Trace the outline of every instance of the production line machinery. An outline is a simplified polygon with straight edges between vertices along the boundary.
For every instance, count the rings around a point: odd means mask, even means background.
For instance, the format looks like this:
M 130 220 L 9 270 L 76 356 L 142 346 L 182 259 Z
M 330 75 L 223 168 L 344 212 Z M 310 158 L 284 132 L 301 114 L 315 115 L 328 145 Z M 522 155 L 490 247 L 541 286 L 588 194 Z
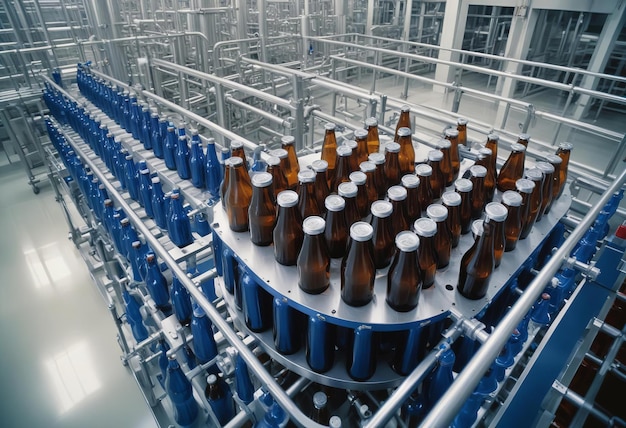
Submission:
M 417 310 L 398 313 L 385 304 L 386 270 L 377 271 L 374 302 L 359 309 L 347 305 L 339 297 L 338 261 L 331 263 L 331 287 L 321 295 L 307 295 L 299 289 L 296 269 L 275 264 L 272 249 L 253 246 L 247 232 L 233 233 L 215 194 L 181 177 L 181 171 L 170 170 L 139 125 L 123 117 L 99 81 L 92 79 L 87 68 L 78 74 L 79 89 L 70 84 L 67 92 L 46 77 L 45 99 L 51 114 L 46 124 L 55 149 L 47 151 L 52 180 L 61 203 L 77 205 L 86 226 L 76 227 L 66 207 L 74 241 L 87 259 L 115 319 L 124 356 L 160 425 L 283 426 L 289 422 L 301 426 L 317 426 L 313 419 L 332 425 L 330 415 L 338 416 L 344 426 L 453 426 L 549 424 L 557 403 L 553 382 L 558 378 L 560 394 L 576 403 L 576 395 L 560 382 L 572 377 L 566 369 L 586 332 L 599 323 L 588 322 L 624 296 L 614 291 L 622 282 L 621 261 L 626 244 L 621 235 L 610 239 L 593 265 L 597 242 L 607 236 L 607 222 L 618 206 L 626 173 L 622 173 L 574 230 L 567 232 L 560 220 L 568 211 L 571 198 L 567 189 L 549 212 L 513 253 L 506 253 L 485 298 L 469 301 L 455 290 L 460 259 L 473 242 L 468 235 L 462 237 L 448 268 L 437 272 L 435 286 L 422 292 Z M 128 176 L 117 160 L 126 153 L 127 169 L 139 163 L 145 183 L 160 184 L 173 206 L 182 199 L 180 222 L 160 227 L 140 189 L 132 200 Z M 239 140 L 250 150 L 257 145 L 190 113 L 185 118 L 232 141 Z M 156 274 L 141 263 L 151 251 L 170 290 L 165 295 L 154 287 Z M 329 370 L 312 369 L 310 355 L 325 347 L 331 360 Z M 286 328 L 293 346 L 289 353 L 276 350 L 276 334 Z M 593 416 L 622 425 L 620 420 L 594 408 Z M 305 169 L 318 155 L 300 156 L 300 166 Z M 618 350 L 624 332 L 612 331 Z M 215 142 L 202 137 L 202 143 L 215 151 Z M 463 172 L 473 163 L 468 156 L 460 166 Z M 191 131 L 180 125 L 176 138 Z M 355 368 L 368 372 L 367 376 L 355 376 Z M 191 241 L 179 237 L 191 231 Z M 164 119 L 168 105 L 162 102 Z M 416 148 L 418 158 L 425 153 Z

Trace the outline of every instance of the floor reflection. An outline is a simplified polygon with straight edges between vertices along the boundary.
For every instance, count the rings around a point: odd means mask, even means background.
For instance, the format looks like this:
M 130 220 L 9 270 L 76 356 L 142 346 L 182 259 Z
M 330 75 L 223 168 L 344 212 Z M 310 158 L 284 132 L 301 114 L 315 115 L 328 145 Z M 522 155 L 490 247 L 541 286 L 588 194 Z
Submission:
M 58 243 L 52 243 L 33 249 L 27 249 L 23 251 L 24 257 L 36 288 L 41 289 L 49 288 L 53 285 L 60 286 L 69 285 L 70 281 L 60 281 L 69 277 L 71 273 L 69 268 L 60 251 Z

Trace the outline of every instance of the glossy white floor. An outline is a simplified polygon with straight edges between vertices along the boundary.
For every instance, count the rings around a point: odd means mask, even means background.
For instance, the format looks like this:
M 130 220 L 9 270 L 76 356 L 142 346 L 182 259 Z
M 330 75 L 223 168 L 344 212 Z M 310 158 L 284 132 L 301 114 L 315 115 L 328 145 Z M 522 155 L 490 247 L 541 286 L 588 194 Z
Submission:
M 68 237 L 66 222 L 49 184 L 42 184 L 40 195 L 34 195 L 27 183 L 26 176 L 19 163 L 0 167 L 0 270 L 2 277 L 0 292 L 0 381 L 3 391 L 0 403 L 1 425 L 5 427 L 69 427 L 86 428 L 108 427 L 151 428 L 156 424 L 130 372 L 122 365 L 113 322 L 102 298 L 93 284 L 82 259 Z

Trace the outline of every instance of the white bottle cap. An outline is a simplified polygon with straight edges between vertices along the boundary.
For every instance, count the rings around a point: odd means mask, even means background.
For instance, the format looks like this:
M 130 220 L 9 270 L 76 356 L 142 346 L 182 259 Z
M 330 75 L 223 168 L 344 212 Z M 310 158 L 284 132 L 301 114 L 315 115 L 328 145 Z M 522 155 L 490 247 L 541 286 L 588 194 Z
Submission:
M 474 165 L 470 167 L 470 172 L 473 177 L 486 177 L 487 173 L 487 169 L 483 166 L 479 165 Z
M 551 163 L 547 162 L 539 161 L 541 162 L 537 162 L 536 167 L 540 170 L 546 175 L 551 174 L 553 174 L 555 170 L 553 165 Z
M 527 170 L 524 177 L 533 181 L 542 181 L 543 179 L 543 172 L 538 168 L 534 168 Z
M 440 161 L 442 160 L 444 156 L 442 152 L 439 150 L 432 150 L 428 152 L 428 160 L 431 161 Z
M 313 402 L 314 406 L 318 409 L 320 409 L 326 406 L 327 404 L 327 395 L 323 392 L 321 391 L 317 391 L 313 396 Z
M 329 122 L 324 125 L 324 129 L 327 131 L 335 131 L 336 128 L 336 124 L 331 122 Z
M 534 182 L 530 180 L 526 179 L 518 179 L 516 182 L 516 187 L 519 192 L 528 193 L 532 193 L 533 190 L 535 186 Z
M 368 155 L 368 160 L 372 162 L 376 165 L 380 165 L 385 163 L 385 157 L 383 153 L 375 152 L 377 153 L 372 153 Z
M 358 192 L 357 185 L 352 182 L 345 182 L 338 185 L 338 192 L 339 196 L 341 196 L 345 198 L 348 197 L 348 198 L 356 196 Z
M 426 211 L 429 218 L 436 222 L 440 222 L 446 220 L 448 216 L 448 209 L 444 205 L 440 204 L 432 204 L 428 206 Z
M 407 127 L 402 127 L 398 129 L 398 136 L 401 137 L 406 137 L 411 135 L 411 129 Z
M 367 177 L 364 172 L 359 171 L 355 171 L 351 173 L 350 172 L 349 178 L 354 184 L 359 185 L 365 185 L 367 178 Z
M 378 126 L 378 120 L 374 117 L 370 117 L 365 120 L 365 125 L 369 127 L 376 126 Z
M 416 174 L 421 177 L 427 177 L 432 175 L 432 167 L 429 165 L 425 164 L 421 164 L 416 166 Z
M 316 173 L 323 172 L 327 171 L 328 167 L 328 162 L 325 160 L 316 160 L 311 163 L 311 167 Z
M 303 230 L 305 234 L 312 235 L 319 235 L 325 231 L 325 224 L 326 224 L 324 219 L 318 216 L 309 216 L 304 220 L 303 225 Z
M 501 222 L 505 221 L 508 215 L 508 211 L 506 207 L 502 204 L 497 202 L 489 202 L 485 207 L 485 213 L 488 218 L 492 220 L 497 222 Z
M 269 154 L 272 156 L 278 157 L 280 159 L 286 158 L 288 155 L 287 151 L 285 149 L 279 148 L 281 149 L 275 149 L 270 151 Z
M 343 197 L 336 195 L 330 195 L 326 197 L 325 201 L 325 205 L 326 209 L 330 211 L 337 212 L 343 210 L 345 207 L 345 201 Z
M 367 241 L 371 239 L 373 235 L 373 229 L 371 225 L 365 222 L 360 221 L 352 224 L 350 228 L 350 237 L 354 240 L 359 242 L 363 242 Z
M 372 215 L 379 218 L 385 218 L 391 215 L 393 211 L 393 207 L 391 203 L 387 201 L 378 200 L 372 203 L 370 210 Z
M 352 154 L 352 150 L 349 146 L 345 145 L 341 145 L 343 146 L 339 146 L 336 151 L 338 156 L 342 157 L 351 156 Z
M 455 180 L 455 189 L 460 192 L 470 192 L 473 188 L 473 183 L 468 179 L 462 178 Z
M 298 194 L 294 191 L 290 190 L 286 190 L 279 193 L 277 197 L 277 202 L 279 206 L 284 207 L 292 207 L 298 205 Z
M 397 186 L 392 186 L 388 189 L 387 194 L 388 199 L 392 201 L 401 201 L 406 199 L 408 193 L 405 187 L 399 186 L 395 185 Z
M 369 161 L 364 161 L 360 163 L 360 170 L 365 173 L 372 172 L 373 172 L 376 170 L 376 166 L 373 162 Z
M 524 145 L 517 143 L 513 143 L 511 146 L 511 150 L 517 152 L 524 152 L 526 151 L 526 147 Z
M 442 194 L 441 199 L 442 203 L 447 206 L 457 206 L 461 205 L 461 198 L 460 194 L 454 191 L 447 191 Z
M 284 145 L 291 145 L 295 143 L 295 137 L 291 136 L 285 136 L 281 138 L 281 144 Z
M 394 142 L 390 142 L 385 146 L 385 150 L 386 152 L 395 153 L 399 153 L 401 148 L 399 144 Z
M 403 252 L 409 252 L 416 251 L 419 246 L 419 240 L 418 236 L 414 233 L 410 231 L 402 231 L 396 235 L 395 242 L 398 249 Z
M 477 237 L 482 236 L 482 235 L 484 231 L 484 221 L 479 219 L 474 221 L 473 222 L 471 226 L 472 233 Z
M 297 174 L 299 182 L 302 183 L 314 183 L 315 181 L 315 172 L 310 170 L 302 170 Z
M 437 234 L 437 227 L 436 222 L 429 218 L 418 218 L 414 223 L 414 229 L 417 234 L 422 237 L 431 237 Z
M 355 139 L 366 139 L 368 134 L 368 131 L 364 129 L 358 129 L 354 131 L 354 135 Z
M 266 187 L 272 184 L 273 178 L 271 173 L 264 172 L 260 172 L 252 176 L 251 181 L 253 186 L 261 188 Z
M 467 119 L 463 117 L 459 117 L 457 120 L 457 124 L 460 125 L 465 125 L 469 122 L 468 121 Z
M 509 191 L 505 191 L 502 195 L 502 203 L 509 206 L 514 207 L 516 207 L 521 206 L 522 200 L 522 199 L 521 195 L 517 192 L 512 190 L 507 190 Z
M 408 189 L 411 188 L 416 188 L 419 186 L 420 182 L 419 178 L 415 175 L 411 174 L 405 174 L 401 179 L 401 183 L 404 187 Z
M 451 148 L 451 144 L 450 140 L 445 139 L 441 139 L 437 141 L 436 146 L 437 149 L 449 149 Z

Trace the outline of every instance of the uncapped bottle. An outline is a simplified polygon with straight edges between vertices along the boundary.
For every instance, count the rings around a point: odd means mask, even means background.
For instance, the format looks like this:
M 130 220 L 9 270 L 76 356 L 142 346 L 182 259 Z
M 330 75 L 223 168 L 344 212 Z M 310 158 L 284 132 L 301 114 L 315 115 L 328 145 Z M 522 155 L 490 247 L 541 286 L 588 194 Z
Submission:
M 401 175 L 412 173 L 414 173 L 415 167 L 415 151 L 413 145 L 411 136 L 412 132 L 410 128 L 406 127 L 403 127 L 397 130 L 397 143 L 400 145 L 399 162 L 400 171 Z
M 542 199 L 543 177 L 543 173 L 537 167 L 526 171 L 526 178 L 532 181 L 534 185 L 529 202 L 528 214 L 523 225 L 521 235 L 524 238 L 528 236 L 537 219 L 541 207 Z
M 428 163 L 432 169 L 432 174 L 430 178 L 430 185 L 434 199 L 439 199 L 444 190 L 446 177 L 445 179 L 441 166 L 443 159 L 443 153 L 439 150 L 432 150 L 428 152 Z
M 511 145 L 511 151 L 509 157 L 501 169 L 497 179 L 497 189 L 501 192 L 508 190 L 515 190 L 515 182 L 519 179 L 523 177 L 526 147 L 521 144 L 515 143 Z
M 372 203 L 378 199 L 378 193 L 376 181 L 376 166 L 372 161 L 367 161 L 360 164 L 360 170 L 365 174 L 366 178 L 365 188 L 366 188 L 368 202 L 368 206 L 371 206 Z
M 477 300 L 485 297 L 494 267 L 494 252 L 493 227 L 488 217 L 484 221 L 478 220 L 474 223 L 482 224 L 482 228 L 476 227 L 474 231 L 476 236 L 474 246 L 467 251 L 462 258 L 460 265 L 459 279 L 457 287 L 461 295 L 472 300 Z
M 507 191 L 503 193 L 501 202 L 506 207 L 508 212 L 504 227 L 505 231 L 505 252 L 511 251 L 515 249 L 518 240 L 521 232 L 522 223 L 521 220 L 521 212 L 522 196 L 518 193 L 514 191 Z
M 402 186 L 406 189 L 407 193 L 406 208 L 406 213 L 408 224 L 410 225 L 421 216 L 422 208 L 420 204 L 419 191 L 420 179 L 416 175 L 410 174 L 405 174 L 401 180 Z
M 559 144 L 556 154 L 558 156 L 562 159 L 562 162 L 559 169 L 559 188 L 556 194 L 558 198 L 562 193 L 566 183 L 568 171 L 568 167 L 571 154 L 571 150 L 573 149 L 573 145 L 568 142 L 564 142 Z
M 367 142 L 368 154 L 377 153 L 379 150 L 380 145 L 378 127 L 378 122 L 376 118 L 372 117 L 366 119 L 365 123 L 368 133 L 367 138 Z
M 334 177 L 333 175 L 332 179 L 332 183 L 330 187 L 330 192 L 337 192 L 339 184 L 345 182 L 349 182 L 349 174 L 352 172 L 350 164 L 350 157 L 352 154 L 352 149 L 346 146 L 342 145 L 336 149 L 337 160 Z
M 281 264 L 289 266 L 296 264 L 298 255 L 302 246 L 304 235 L 302 228 L 302 220 L 298 206 L 298 196 L 296 192 L 289 190 L 279 193 L 277 197 L 278 209 L 276 225 L 273 232 L 274 250 L 275 259 Z
M 416 168 L 416 174 L 420 181 L 418 189 L 418 198 L 420 206 L 423 212 L 433 201 L 434 197 L 431 185 L 432 173 L 433 171 L 431 166 L 426 164 L 419 164 Z
M 440 163 L 440 168 L 442 172 L 444 178 L 445 186 L 450 186 L 454 180 L 455 176 L 452 167 L 451 159 L 450 154 L 450 150 L 451 144 L 449 140 L 445 139 L 440 139 L 436 144 L 436 148 L 442 152 L 443 158 Z
M 334 176 L 336 166 L 337 152 L 338 145 L 337 144 L 335 132 L 336 126 L 334 123 L 327 123 L 324 125 L 325 133 L 324 139 L 322 144 L 321 159 L 328 162 L 328 171 L 327 175 L 329 180 Z
M 285 173 L 289 187 L 291 188 L 295 187 L 298 181 L 298 173 L 300 172 L 300 168 L 298 160 L 296 153 L 295 144 L 295 138 L 292 136 L 285 136 L 281 138 L 281 145 L 282 149 L 286 150 L 288 154 L 288 160 L 287 167 Z
M 396 126 L 394 138 L 394 142 L 397 142 L 399 137 L 398 133 L 400 128 L 406 127 L 412 132 L 412 123 L 410 115 L 410 106 L 406 105 L 402 105 L 400 116 Z
M 523 133 L 518 136 L 517 144 L 521 144 L 525 146 L 527 148 L 529 143 L 530 137 L 528 134 Z
M 395 310 L 401 312 L 406 312 L 415 308 L 418 304 L 422 281 L 418 258 L 418 249 L 420 241 L 417 235 L 409 231 L 405 231 L 398 234 L 395 239 L 395 244 L 398 250 L 389 269 L 387 277 L 387 293 L 386 302 Z
M 408 223 L 406 202 L 407 196 L 407 190 L 401 186 L 393 186 L 388 189 L 387 195 L 388 199 L 392 205 L 393 209 L 391 217 L 392 236 L 396 236 L 397 234 L 410 228 L 410 223 Z
M 283 170 L 280 164 L 280 158 L 276 156 L 271 156 L 266 159 L 267 165 L 267 172 L 271 174 L 273 179 L 273 192 L 274 196 L 278 195 L 281 191 L 288 190 L 288 184 Z
M 350 228 L 350 239 L 346 256 L 342 259 L 341 270 L 341 296 L 343 301 L 350 306 L 362 306 L 367 304 L 372 301 L 376 270 L 372 257 L 372 242 L 373 230 L 372 226 L 364 222 L 356 222 Z
M 297 261 L 297 267 L 300 289 L 309 294 L 318 294 L 323 292 L 330 286 L 330 258 L 324 235 L 326 223 L 320 216 L 310 216 L 305 219 L 302 227 L 304 234 L 304 240 Z
M 475 165 L 479 165 L 484 166 L 487 170 L 487 174 L 484 180 L 484 184 L 486 191 L 486 195 L 487 201 L 492 201 L 495 193 L 496 185 L 496 175 L 494 163 L 492 161 L 492 154 L 491 149 L 484 147 L 480 147 L 478 154 L 478 158 Z
M 367 139 L 368 135 L 368 131 L 364 129 L 358 129 L 354 131 L 354 137 L 357 144 L 356 156 L 358 164 L 362 162 L 367 160 L 368 154 L 368 144 Z
M 393 228 L 391 222 L 392 220 L 391 215 L 393 211 L 392 203 L 385 201 L 375 201 L 371 207 L 371 223 L 373 230 L 372 244 L 374 265 L 378 270 L 386 267 L 390 264 L 394 254 L 394 236 L 392 233 Z
M 344 256 L 346 251 L 348 239 L 348 226 L 345 217 L 345 201 L 341 196 L 335 195 L 329 195 L 325 201 L 325 206 L 327 211 L 326 218 L 326 223 L 324 235 L 330 257 L 333 258 L 339 258 Z
M 350 182 L 341 183 L 338 188 L 338 194 L 344 199 L 345 203 L 345 208 L 344 213 L 346 221 L 347 226 L 349 226 L 355 222 L 359 221 L 361 218 L 358 208 L 357 203 L 357 197 L 358 191 L 357 187 L 354 183 Z
M 276 208 L 274 196 L 272 189 L 272 175 L 268 172 L 255 174 L 252 178 L 253 191 L 250 205 L 248 213 L 249 215 L 249 226 L 252 244 L 262 246 L 269 246 L 273 241 L 273 232 L 276 221 Z
M 437 257 L 434 240 L 437 233 L 437 224 L 429 218 L 420 218 L 414 222 L 414 230 L 420 240 L 418 259 L 420 269 L 422 273 L 423 289 L 431 287 L 434 283 L 437 266 Z
M 558 197 L 561 184 L 561 175 L 560 170 L 564 161 L 559 156 L 550 154 L 546 156 L 546 161 L 551 164 L 554 168 L 552 190 L 552 202 L 556 201 Z
M 323 160 L 316 160 L 312 162 L 311 167 L 316 174 L 314 187 L 315 191 L 315 195 L 318 207 L 321 212 L 325 213 L 326 209 L 324 203 L 326 198 L 330 193 L 328 185 L 327 175 L 328 165 L 327 161 Z
M 460 211 L 459 215 L 461 227 L 461 234 L 465 234 L 469 232 L 472 224 L 472 209 L 471 194 L 473 189 L 473 185 L 471 180 L 463 178 L 455 180 L 455 190 L 461 197 L 461 202 L 459 210 Z
M 238 157 L 232 157 L 227 160 L 227 168 L 230 170 L 229 175 L 229 181 L 225 196 L 226 204 L 226 208 L 230 229 L 236 232 L 243 232 L 248 230 L 248 211 L 252 195 L 251 184 L 247 179 L 247 171 L 242 159 Z
M 526 229 L 527 234 L 524 234 L 525 229 L 525 225 L 526 225 L 530 216 L 531 196 L 534 190 L 535 185 L 533 181 L 526 179 L 519 179 L 516 183 L 516 188 L 517 192 L 521 195 L 522 201 L 520 209 L 522 229 L 520 233 L 519 239 L 525 239 L 528 235 L 532 227 Z
M 315 191 L 315 173 L 310 170 L 302 170 L 298 175 L 299 184 L 298 191 L 299 200 L 298 205 L 301 216 L 303 219 L 313 215 L 318 215 L 322 213 L 318 206 Z
M 469 144 L 467 138 L 467 125 L 468 121 L 467 119 L 463 117 L 459 117 L 457 120 L 457 127 L 456 129 L 458 133 L 458 144 L 465 146 L 469 148 Z
M 466 138 L 466 134 L 465 125 L 467 122 L 466 120 L 463 126 L 459 125 L 456 127 L 460 128 L 462 127 L 464 131 L 463 141 L 461 143 L 461 131 L 453 128 L 449 128 L 444 131 L 444 138 L 449 141 L 451 145 L 450 150 L 450 157 L 451 165 L 453 173 L 453 180 L 457 179 L 460 169 L 460 162 L 459 145 L 465 145 Z
M 359 171 L 353 171 L 349 177 L 351 182 L 355 184 L 357 188 L 357 194 L 356 198 L 357 206 L 361 219 L 362 218 L 366 217 L 369 212 L 369 200 L 366 187 L 367 176 L 363 172 Z
M 441 201 L 444 206 L 448 209 L 448 213 L 447 224 L 450 231 L 452 248 L 456 248 L 459 244 L 461 233 L 461 224 L 460 211 L 462 199 L 458 192 L 448 191 L 442 194 Z
M 542 191 L 542 200 L 536 222 L 540 221 L 545 213 L 549 212 L 552 203 L 553 193 L 553 186 L 554 180 L 553 178 L 555 170 L 553 165 L 547 162 L 537 162 L 536 166 L 544 175 Z
M 507 209 L 503 204 L 495 202 L 489 202 L 485 208 L 485 215 L 489 218 L 492 223 L 493 228 L 494 252 L 494 268 L 499 267 L 505 248 L 505 222 L 508 215 Z
M 386 179 L 384 168 L 385 162 L 385 154 L 376 152 L 378 153 L 372 153 L 368 156 L 368 160 L 374 164 L 376 168 L 374 175 L 375 178 L 374 181 L 376 187 L 378 198 L 384 198 L 387 190 Z
M 472 203 L 472 218 L 476 219 L 480 217 L 487 202 L 486 189 L 484 185 L 484 181 L 487 174 L 487 171 L 485 167 L 479 165 L 475 165 L 470 168 L 472 187 L 471 199 Z
M 437 224 L 437 234 L 435 235 L 434 244 L 435 250 L 437 257 L 437 267 L 440 269 L 448 266 L 450 259 L 452 238 L 446 221 L 448 216 L 448 211 L 446 207 L 440 204 L 431 204 L 427 209 L 427 216 Z
M 399 160 L 400 150 L 400 145 L 396 143 L 388 143 L 385 147 L 385 161 L 384 165 L 385 183 L 386 188 L 399 184 L 402 176 L 400 164 Z

